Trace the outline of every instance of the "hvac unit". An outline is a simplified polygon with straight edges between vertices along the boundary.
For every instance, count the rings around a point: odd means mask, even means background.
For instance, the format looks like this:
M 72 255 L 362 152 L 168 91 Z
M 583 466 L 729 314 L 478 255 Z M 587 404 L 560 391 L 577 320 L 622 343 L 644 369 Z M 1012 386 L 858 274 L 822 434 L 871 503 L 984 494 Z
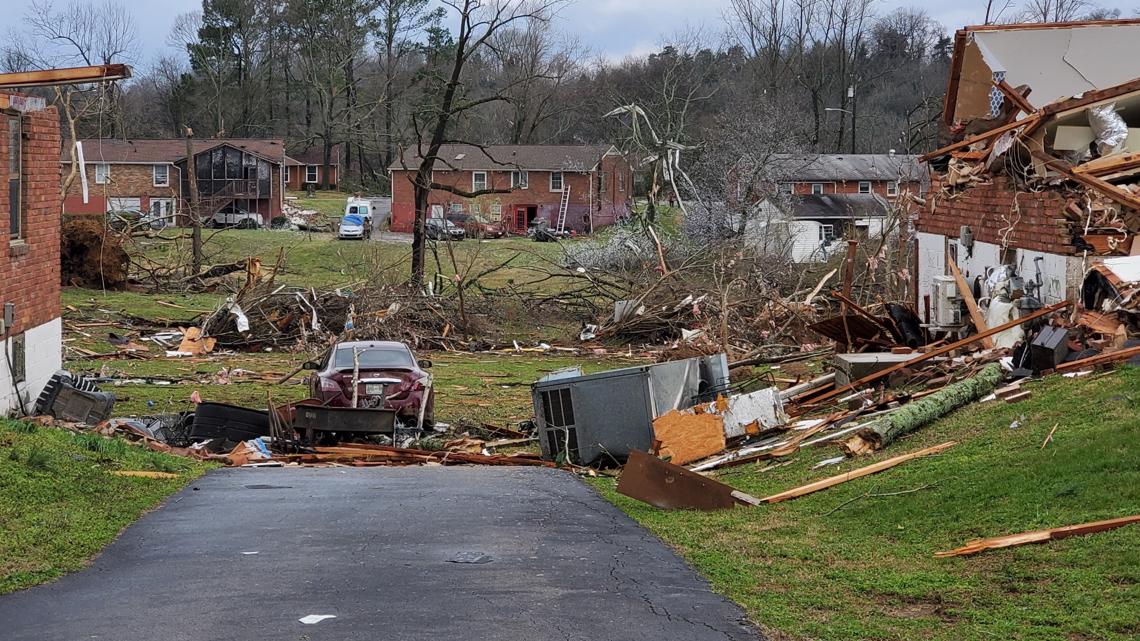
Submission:
M 962 323 L 960 300 L 955 279 L 951 276 L 942 275 L 933 277 L 931 302 L 932 312 L 931 325 L 944 328 L 958 328 Z
M 607 460 L 623 461 L 632 449 L 648 451 L 653 438 L 652 420 L 673 409 L 687 408 L 706 400 L 711 400 L 727 389 L 728 377 L 727 361 L 723 353 L 713 356 L 632 367 L 585 375 L 577 368 L 552 373 L 532 385 L 532 394 L 540 442 L 544 457 L 554 459 L 564 454 L 571 463 L 584 464 Z

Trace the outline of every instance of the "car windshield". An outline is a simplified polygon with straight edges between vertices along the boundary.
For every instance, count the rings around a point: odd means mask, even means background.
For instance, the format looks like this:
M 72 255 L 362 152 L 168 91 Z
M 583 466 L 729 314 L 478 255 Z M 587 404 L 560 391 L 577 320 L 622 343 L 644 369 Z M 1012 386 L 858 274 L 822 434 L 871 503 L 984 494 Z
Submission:
M 416 364 L 409 350 L 401 348 L 370 348 L 366 347 L 359 350 L 360 369 L 413 369 Z M 340 370 L 350 370 L 354 368 L 353 348 L 343 347 L 336 350 L 334 360 L 334 368 Z
M 352 225 L 363 225 L 363 217 L 356 215 L 347 215 L 342 220 L 343 224 Z

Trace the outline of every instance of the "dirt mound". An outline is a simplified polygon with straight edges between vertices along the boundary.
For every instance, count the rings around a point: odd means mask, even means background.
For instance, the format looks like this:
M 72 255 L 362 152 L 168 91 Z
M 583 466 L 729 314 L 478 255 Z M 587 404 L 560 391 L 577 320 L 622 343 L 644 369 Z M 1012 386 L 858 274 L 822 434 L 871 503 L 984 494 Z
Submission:
M 112 289 L 122 289 L 126 284 L 130 259 L 123 247 L 121 237 L 113 231 L 105 230 L 102 220 L 90 218 L 76 218 L 63 221 L 61 237 L 61 284 Z

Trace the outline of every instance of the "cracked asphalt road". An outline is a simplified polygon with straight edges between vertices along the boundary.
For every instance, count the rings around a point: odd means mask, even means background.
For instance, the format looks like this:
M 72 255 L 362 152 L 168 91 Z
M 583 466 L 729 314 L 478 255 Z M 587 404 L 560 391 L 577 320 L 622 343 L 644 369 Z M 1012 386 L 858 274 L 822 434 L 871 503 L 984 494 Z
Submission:
M 101 639 L 110 641 L 323 640 L 626 640 L 681 641 L 761 639 L 738 606 L 711 592 L 706 582 L 657 539 L 568 473 L 536 468 L 426 467 L 420 468 L 216 469 L 126 530 L 90 567 L 51 584 L 0 597 L 1 637 L 8 641 Z M 309 626 L 297 620 L 310 614 L 337 616 Z M 477 552 L 492 558 L 488 563 L 456 563 L 451 560 L 477 558 Z

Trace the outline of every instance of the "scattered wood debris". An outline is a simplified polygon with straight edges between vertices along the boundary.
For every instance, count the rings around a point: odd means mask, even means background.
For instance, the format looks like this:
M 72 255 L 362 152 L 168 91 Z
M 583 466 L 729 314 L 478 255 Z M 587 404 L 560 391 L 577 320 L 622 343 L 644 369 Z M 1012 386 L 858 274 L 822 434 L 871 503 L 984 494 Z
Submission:
M 984 551 L 1033 543 L 1040 543 L 1070 537 L 1097 533 L 1133 524 L 1140 523 L 1140 515 L 1131 516 L 1088 523 L 989 538 L 974 540 L 959 548 L 935 553 L 935 557 L 943 558 L 947 557 L 971 555 Z

